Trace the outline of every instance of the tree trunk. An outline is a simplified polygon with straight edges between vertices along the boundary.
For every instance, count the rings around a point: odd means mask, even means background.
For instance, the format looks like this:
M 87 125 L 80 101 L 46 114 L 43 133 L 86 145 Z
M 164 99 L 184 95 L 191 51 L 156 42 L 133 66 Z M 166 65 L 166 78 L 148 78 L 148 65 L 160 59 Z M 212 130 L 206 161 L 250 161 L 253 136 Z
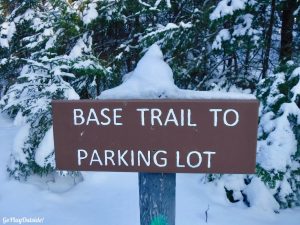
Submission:
M 101 88 L 100 84 L 101 86 L 101 79 L 99 75 L 96 75 L 95 80 L 96 78 L 96 96 L 99 96 L 101 92 L 100 88 Z
M 245 65 L 244 70 L 244 79 L 246 79 L 247 78 L 249 74 L 250 60 L 251 47 L 250 46 L 251 42 L 250 44 L 250 40 L 248 40 L 247 43 L 246 51 L 245 55 L 245 59 L 244 64 Z
M 271 12 L 269 25 L 266 33 L 265 42 L 265 49 L 262 68 L 262 78 L 265 78 L 268 70 L 269 68 L 269 58 L 271 46 L 272 39 L 273 29 L 275 18 L 275 12 L 276 0 L 272 0 L 271 5 Z
M 234 51 L 233 56 L 234 70 L 235 78 L 233 79 L 237 79 L 239 75 L 238 68 L 238 62 L 237 55 Z
M 281 39 L 280 56 L 280 60 L 281 62 L 285 62 L 292 59 L 293 47 L 293 32 L 294 20 L 294 16 L 293 14 L 296 9 L 298 4 L 296 0 L 287 0 L 283 2 L 282 18 Z

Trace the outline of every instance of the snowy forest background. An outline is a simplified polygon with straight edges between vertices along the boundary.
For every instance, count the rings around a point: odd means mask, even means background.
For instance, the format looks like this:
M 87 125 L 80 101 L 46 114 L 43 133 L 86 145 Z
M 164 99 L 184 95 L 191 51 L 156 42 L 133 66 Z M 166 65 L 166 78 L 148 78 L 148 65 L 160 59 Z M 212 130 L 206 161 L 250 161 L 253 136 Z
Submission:
M 120 85 L 123 77 L 135 68 L 138 61 L 153 43 L 157 43 L 163 51 L 165 60 L 173 70 L 175 82 L 179 88 L 195 90 L 252 93 L 261 101 L 257 155 L 257 173 L 253 175 L 206 175 L 204 182 L 216 182 L 224 186 L 224 193 L 231 202 L 244 202 L 248 207 L 250 197 L 246 189 L 251 184 L 261 190 L 262 183 L 276 201 L 268 205 L 275 211 L 281 208 L 300 206 L 300 0 L 210 0 L 184 0 L 180 1 L 166 0 L 0 0 L 0 85 L 1 109 L 22 126 L 7 169 L 10 176 L 22 181 L 33 175 L 50 176 L 55 179 L 63 177 L 81 181 L 81 174 L 77 172 L 55 171 L 54 148 L 50 142 L 51 152 L 40 151 L 52 130 L 51 99 L 93 99 L 100 95 L 102 91 Z

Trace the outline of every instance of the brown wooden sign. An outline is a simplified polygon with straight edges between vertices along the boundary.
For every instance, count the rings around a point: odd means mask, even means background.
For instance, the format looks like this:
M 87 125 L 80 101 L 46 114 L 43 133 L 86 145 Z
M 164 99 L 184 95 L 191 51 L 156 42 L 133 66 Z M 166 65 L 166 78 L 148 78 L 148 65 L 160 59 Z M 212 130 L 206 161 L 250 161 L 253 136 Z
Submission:
M 80 101 L 52 101 L 56 166 L 60 170 L 101 171 L 121 171 L 183 173 L 238 173 L 247 174 L 255 172 L 258 113 L 259 102 L 255 100 L 84 100 Z

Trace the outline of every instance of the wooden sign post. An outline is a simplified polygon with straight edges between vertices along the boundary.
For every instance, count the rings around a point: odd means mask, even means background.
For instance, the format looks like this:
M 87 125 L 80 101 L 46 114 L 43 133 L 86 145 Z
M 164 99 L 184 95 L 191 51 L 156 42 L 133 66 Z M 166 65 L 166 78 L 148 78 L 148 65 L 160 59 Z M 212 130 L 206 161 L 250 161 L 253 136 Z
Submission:
M 259 104 L 257 100 L 85 100 L 83 101 L 53 101 L 53 119 L 56 165 L 58 170 L 100 171 L 140 172 L 139 176 L 141 225 L 175 225 L 175 173 L 234 173 L 249 174 L 255 172 L 256 156 L 256 144 L 258 117 L 258 108 Z
M 140 213 L 140 225 L 175 225 L 175 205 L 176 197 L 175 199 L 176 187 L 176 173 L 139 173 L 139 191 Z

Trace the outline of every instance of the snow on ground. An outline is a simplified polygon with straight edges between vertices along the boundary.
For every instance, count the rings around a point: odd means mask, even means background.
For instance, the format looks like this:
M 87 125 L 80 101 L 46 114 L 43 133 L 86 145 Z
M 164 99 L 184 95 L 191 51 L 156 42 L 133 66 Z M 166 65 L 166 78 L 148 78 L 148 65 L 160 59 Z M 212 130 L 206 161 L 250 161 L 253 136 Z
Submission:
M 4 224 L 5 219 L 12 217 L 20 218 L 23 217 L 44 217 L 43 224 L 55 225 L 59 224 L 70 225 L 80 225 L 84 224 L 93 225 L 139 225 L 138 192 L 138 177 L 136 173 L 83 172 L 84 181 L 77 185 L 69 191 L 61 192 L 54 192 L 47 189 L 45 185 L 38 185 L 38 179 L 25 183 L 19 182 L 8 178 L 6 171 L 6 165 L 9 159 L 9 155 L 13 148 L 13 141 L 20 127 L 13 125 L 13 122 L 3 115 L 0 116 L 0 224 Z M 300 208 L 283 210 L 278 214 L 256 207 L 248 208 L 242 203 L 229 203 L 224 194 L 224 189 L 221 185 L 217 186 L 213 183 L 205 184 L 201 184 L 201 175 L 195 174 L 177 174 L 176 213 L 176 225 L 199 225 L 203 224 L 216 225 L 281 225 L 285 224 L 292 225 L 298 225 L 300 220 Z M 205 212 L 208 208 L 208 223 L 205 222 Z

